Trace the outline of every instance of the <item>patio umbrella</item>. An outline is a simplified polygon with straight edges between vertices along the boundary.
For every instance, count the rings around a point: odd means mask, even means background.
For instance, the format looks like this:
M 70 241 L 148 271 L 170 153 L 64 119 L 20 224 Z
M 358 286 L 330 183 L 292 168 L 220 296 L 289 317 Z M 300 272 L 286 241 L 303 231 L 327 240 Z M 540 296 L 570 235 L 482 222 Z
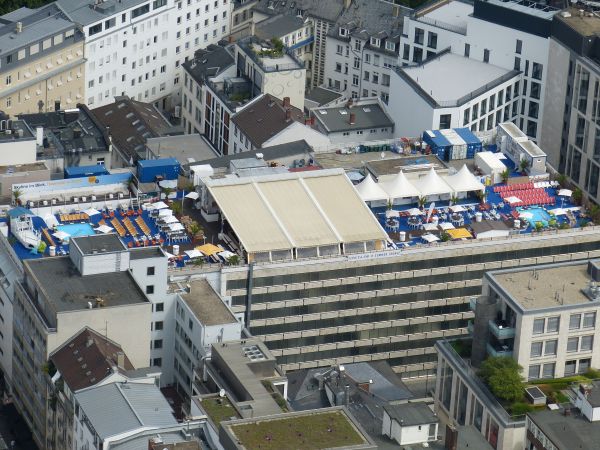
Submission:
M 439 224 L 440 228 L 444 230 L 450 230 L 455 228 L 455 226 L 451 223 L 447 222 L 443 222 Z
M 199 197 L 199 193 L 192 191 L 185 195 L 185 198 L 194 199 L 192 200 L 197 200 Z
M 408 210 L 407 209 L 408 214 L 412 216 L 422 215 L 423 213 L 420 209 L 416 208 L 412 208 Z
M 173 211 L 170 209 L 161 209 L 159 212 L 159 217 L 164 217 L 171 216 L 173 215 Z
M 572 195 L 572 190 L 566 189 L 560 189 L 558 193 L 558 196 L 571 197 Z
M 165 202 L 161 201 L 154 203 L 150 206 L 152 206 L 152 209 L 159 209 L 159 210 L 168 208 L 168 206 Z
M 83 212 L 89 217 L 96 215 L 101 214 L 101 212 L 93 208 L 91 208 L 84 211 Z
M 399 211 L 393 210 L 387 210 L 386 213 L 386 218 L 390 218 L 399 217 Z
M 177 222 L 178 223 L 173 223 L 169 224 L 169 227 L 171 231 L 177 231 L 184 230 L 184 226 L 181 223 Z
M 439 237 L 436 236 L 428 233 L 421 236 L 423 240 L 424 240 L 429 243 L 435 242 L 440 240 Z
M 452 212 L 462 212 L 466 211 L 466 207 L 465 209 L 462 205 L 454 205 L 449 207 Z
M 186 250 L 185 253 L 190 259 L 198 258 L 204 256 L 203 253 L 198 250 L 194 249 L 190 250 Z
M 224 249 L 213 244 L 208 243 L 201 246 L 196 247 L 196 249 L 202 251 L 205 255 L 210 256 L 216 253 L 219 253 L 224 251 Z
M 433 231 L 437 230 L 437 225 L 433 223 L 427 223 L 423 225 L 423 229 L 427 231 Z
M 53 236 L 62 241 L 63 241 L 69 238 L 70 236 L 70 234 L 60 230 L 54 233 L 53 232 Z
M 178 219 L 174 216 L 170 215 L 172 216 L 167 216 L 163 218 L 163 220 L 166 224 L 177 223 L 178 221 Z
M 236 254 L 230 251 L 226 250 L 219 253 L 217 254 L 226 260 L 230 258 L 230 257 L 235 255 Z
M 107 225 L 102 225 L 98 227 L 94 230 L 98 231 L 102 233 L 108 233 L 114 230 L 113 229 L 113 228 Z

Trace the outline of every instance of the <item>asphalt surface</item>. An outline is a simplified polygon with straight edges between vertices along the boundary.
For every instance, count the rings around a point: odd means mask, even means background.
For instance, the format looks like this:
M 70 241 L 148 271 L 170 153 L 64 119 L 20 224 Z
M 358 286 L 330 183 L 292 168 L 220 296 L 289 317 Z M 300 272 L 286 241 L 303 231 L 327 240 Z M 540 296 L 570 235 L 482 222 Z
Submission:
M 31 435 L 31 433 L 24 421 L 18 413 L 13 405 L 2 405 L 0 408 L 0 434 L 8 449 L 17 450 L 39 450 L 33 441 Z M 13 447 L 10 443 L 14 443 Z

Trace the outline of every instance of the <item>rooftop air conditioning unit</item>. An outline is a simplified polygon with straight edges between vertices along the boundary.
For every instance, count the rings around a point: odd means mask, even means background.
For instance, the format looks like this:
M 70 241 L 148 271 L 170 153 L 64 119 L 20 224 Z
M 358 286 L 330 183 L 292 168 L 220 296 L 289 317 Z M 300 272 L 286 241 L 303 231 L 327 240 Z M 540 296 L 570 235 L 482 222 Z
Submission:
M 46 200 L 44 200 L 43 203 L 44 206 L 47 206 L 48 205 L 48 201 Z
M 51 202 L 52 205 L 55 205 L 57 201 L 56 199 L 52 199 Z
M 82 202 L 86 202 L 87 201 L 87 197 L 81 197 L 81 200 Z
M 77 203 L 79 202 L 79 198 L 77 197 L 73 197 L 73 202 Z

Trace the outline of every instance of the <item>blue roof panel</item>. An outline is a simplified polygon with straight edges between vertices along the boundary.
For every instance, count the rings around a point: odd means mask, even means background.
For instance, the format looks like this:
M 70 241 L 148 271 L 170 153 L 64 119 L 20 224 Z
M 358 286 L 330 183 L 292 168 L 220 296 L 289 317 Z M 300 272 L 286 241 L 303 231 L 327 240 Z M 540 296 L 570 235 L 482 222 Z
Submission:
M 441 134 L 439 130 L 428 130 L 423 133 L 423 139 L 431 145 L 438 147 L 449 147 L 453 145 Z M 433 136 L 430 135 L 433 134 Z
M 472 133 L 470 129 L 466 128 L 455 128 L 454 130 L 466 143 L 467 144 L 481 144 L 481 142 L 479 138 Z

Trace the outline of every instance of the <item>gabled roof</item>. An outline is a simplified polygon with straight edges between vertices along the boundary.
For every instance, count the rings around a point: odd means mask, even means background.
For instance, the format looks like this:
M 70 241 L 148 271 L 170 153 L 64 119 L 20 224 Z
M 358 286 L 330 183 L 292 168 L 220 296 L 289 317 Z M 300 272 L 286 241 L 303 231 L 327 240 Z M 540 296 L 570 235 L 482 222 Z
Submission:
M 225 47 L 218 45 L 211 44 L 205 49 L 199 49 L 194 54 L 194 58 L 181 64 L 184 68 L 197 83 L 202 84 L 207 78 L 216 76 L 222 72 L 227 68 L 234 64 L 234 58 Z
M 122 347 L 117 343 L 86 327 L 64 344 L 49 357 L 51 361 L 59 372 L 71 391 L 76 392 L 82 389 L 93 386 L 101 381 L 116 370 L 133 370 L 134 366 L 125 354 L 123 367 L 117 368 L 118 353 L 123 351 Z
M 174 426 L 178 423 L 175 418 L 171 407 L 157 386 L 153 384 L 137 383 L 112 383 L 105 385 L 91 388 L 75 394 L 75 398 L 98 435 L 103 440 L 109 437 L 143 428 L 152 427 Z
M 232 118 L 233 122 L 251 142 L 255 147 L 260 148 L 262 144 L 285 129 L 295 121 L 299 122 L 303 122 L 304 118 L 304 113 L 299 109 L 291 105 L 287 108 L 291 113 L 291 118 L 286 120 L 286 111 L 281 100 L 269 94 L 265 94 L 247 105 L 244 109 L 236 114 Z
M 143 151 L 147 138 L 166 135 L 172 130 L 172 126 L 153 105 L 137 101 L 125 96 L 117 96 L 114 103 L 93 109 L 92 112 L 100 123 L 107 127 L 115 145 L 120 151 L 135 162 L 139 159 L 138 152 Z

